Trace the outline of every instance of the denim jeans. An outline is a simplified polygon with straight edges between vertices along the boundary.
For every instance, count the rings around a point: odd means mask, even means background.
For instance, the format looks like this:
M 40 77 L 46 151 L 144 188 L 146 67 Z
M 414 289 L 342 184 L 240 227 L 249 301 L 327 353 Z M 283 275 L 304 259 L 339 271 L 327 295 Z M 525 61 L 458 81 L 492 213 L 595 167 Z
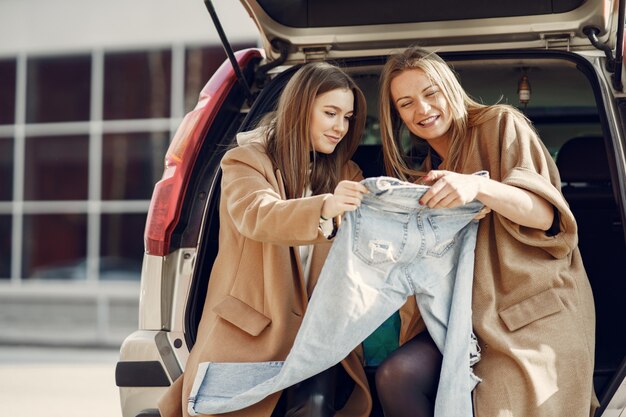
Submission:
M 451 209 L 432 209 L 420 205 L 418 199 L 430 188 L 387 177 L 376 177 L 362 180 L 371 193 L 366 194 L 359 209 L 346 213 L 318 281 L 291 351 L 285 361 L 252 363 L 200 363 L 187 408 L 190 415 L 222 413 L 244 408 L 259 401 L 269 395 L 319 373 L 338 363 L 381 324 L 404 304 L 408 296 L 414 295 L 429 332 L 443 356 L 442 366 L 435 407 L 435 417 L 472 417 L 471 391 L 480 380 L 473 373 L 471 367 L 479 358 L 478 345 L 472 332 L 471 303 L 475 244 L 478 222 L 474 218 L 483 206 L 477 201 Z M 476 175 L 488 175 L 485 171 Z

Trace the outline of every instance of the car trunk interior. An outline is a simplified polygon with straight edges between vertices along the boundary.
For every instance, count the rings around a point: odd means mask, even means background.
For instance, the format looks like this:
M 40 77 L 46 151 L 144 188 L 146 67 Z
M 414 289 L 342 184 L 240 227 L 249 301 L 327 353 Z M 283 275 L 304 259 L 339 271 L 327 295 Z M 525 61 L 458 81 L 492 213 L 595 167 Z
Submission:
M 565 12 L 573 10 L 580 6 L 585 0 L 530 0 L 522 2 L 515 0 L 465 0 L 461 2 L 457 0 L 442 0 L 438 2 L 418 2 L 417 7 L 415 0 L 392 0 L 385 2 L 374 0 L 347 0 L 340 2 L 324 0 L 291 0 L 288 8 L 283 0 L 258 0 L 259 4 L 273 20 L 286 26 L 300 28 L 408 23 L 519 16 L 527 16 Z M 360 13 L 353 13 L 356 9 Z
M 459 76 L 462 84 L 473 98 L 486 104 L 505 103 L 517 106 L 529 117 L 559 168 L 563 193 L 577 219 L 579 230 L 579 246 L 594 293 L 597 317 L 597 340 L 594 384 L 600 401 L 607 395 L 612 377 L 622 365 L 626 343 L 626 324 L 623 319 L 622 297 L 626 292 L 626 251 L 620 206 L 623 197 L 618 194 L 615 163 L 612 153 L 613 146 L 596 78 L 587 62 L 571 54 L 545 51 L 531 52 L 508 51 L 489 54 L 441 54 L 453 67 Z M 368 106 L 367 126 L 363 141 L 353 159 L 361 166 L 366 177 L 384 175 L 378 121 L 378 76 L 384 61 L 382 57 L 359 61 L 345 61 L 340 64 L 349 71 L 366 94 Z M 199 252 L 202 253 L 195 271 L 194 286 L 187 312 L 188 346 L 193 343 L 206 292 L 206 284 L 217 249 L 219 182 L 209 197 L 204 225 Z M 291 69 L 278 75 L 263 88 L 243 123 L 242 130 L 247 130 L 264 114 L 272 109 L 280 92 L 292 73 Z M 523 76 L 530 85 L 531 94 L 528 104 L 520 104 L 518 90 Z M 371 415 L 383 416 L 377 405 Z

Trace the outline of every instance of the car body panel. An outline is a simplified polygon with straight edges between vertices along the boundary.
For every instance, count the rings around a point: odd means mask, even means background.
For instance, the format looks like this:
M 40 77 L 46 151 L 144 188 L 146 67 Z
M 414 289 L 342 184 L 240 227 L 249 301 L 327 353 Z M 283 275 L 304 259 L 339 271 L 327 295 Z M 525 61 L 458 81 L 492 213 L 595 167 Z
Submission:
M 175 214 L 167 224 L 157 222 L 153 231 L 166 230 L 168 234 L 146 235 L 147 249 L 142 270 L 139 329 L 125 340 L 120 353 L 120 361 L 160 362 L 171 382 L 181 374 L 194 342 L 211 266 L 217 250 L 217 203 L 220 185 L 219 152 L 202 160 L 198 153 L 201 147 L 227 145 L 234 135 L 234 130 L 248 129 L 266 95 L 268 104 L 278 95 L 276 81 L 293 70 L 292 65 L 314 60 L 336 60 L 355 73 L 371 67 L 379 68 L 391 51 L 416 43 L 441 53 L 453 66 L 479 69 L 483 62 L 510 67 L 509 78 L 513 77 L 513 85 L 520 71 L 528 71 L 531 80 L 541 81 L 541 69 L 526 65 L 534 61 L 567 69 L 562 76 L 574 70 L 583 72 L 591 83 L 590 96 L 578 102 L 573 88 L 558 98 L 565 104 L 547 103 L 546 110 L 556 106 L 558 111 L 568 111 L 592 101 L 607 146 L 615 196 L 619 203 L 621 219 L 615 226 L 622 229 L 626 221 L 626 156 L 625 143 L 626 95 L 611 82 L 613 75 L 607 68 L 607 55 L 591 44 L 582 29 L 590 25 L 597 28 L 600 42 L 613 49 L 618 43 L 618 0 L 567 0 L 520 2 L 485 0 L 485 4 L 503 3 L 517 8 L 511 13 L 480 11 L 470 16 L 468 10 L 457 13 L 455 21 L 438 18 L 435 10 L 418 22 L 406 22 L 407 16 L 398 16 L 392 5 L 420 5 L 412 0 L 392 0 L 385 2 L 370 0 L 293 0 L 293 9 L 273 19 L 280 0 L 240 0 L 260 28 L 266 62 L 279 62 L 278 42 L 288 46 L 289 54 L 283 64 L 267 73 L 256 67 L 253 85 L 261 91 L 251 109 L 241 99 L 241 107 L 231 110 L 240 113 L 241 119 L 225 130 L 209 133 L 214 126 L 223 122 L 206 104 L 213 99 L 216 107 L 224 103 L 223 96 L 218 101 L 214 94 L 230 94 L 228 89 L 218 90 L 223 83 L 233 90 L 236 84 L 233 70 L 227 71 L 228 62 L 223 63 L 223 72 L 213 77 L 202 92 L 194 116 L 186 117 L 177 133 L 171 149 L 179 147 L 182 140 L 193 152 L 188 166 L 180 168 L 180 185 L 169 203 Z M 622 363 L 603 381 L 602 407 L 595 417 L 626 416 L 626 364 Z M 155 408 L 163 387 L 119 387 L 124 417 L 134 417 L 143 410 Z M 374 7 L 364 16 L 353 16 L 350 24 L 342 24 L 340 11 L 347 7 Z M 251 60 L 262 57 L 262 51 L 245 52 L 250 59 L 244 66 L 252 67 Z M 533 92 L 536 101 L 553 99 L 538 89 Z M 156 190 L 150 211 L 164 209 L 154 202 L 160 196 Z M 171 238 L 174 231 L 187 237 L 174 244 Z M 376 8 L 379 3 L 393 11 L 385 15 Z M 298 13 L 299 7 L 308 10 L 306 20 Z M 193 183 L 193 176 L 206 176 L 197 184 Z M 533 5 L 538 13 L 523 15 Z M 261 5 L 271 4 L 275 7 L 267 12 Z M 163 184 L 172 178 L 166 169 Z M 338 12 L 339 16 L 329 16 L 327 10 Z M 205 165 L 202 172 L 195 165 Z
M 388 54 L 392 49 L 402 48 L 415 43 L 441 52 L 448 51 L 486 50 L 520 48 L 559 48 L 564 50 L 593 48 L 583 29 L 589 25 L 598 28 L 600 41 L 613 48 L 616 42 L 618 6 L 617 0 L 587 0 L 571 11 L 556 13 L 448 20 L 359 25 L 346 25 L 303 27 L 288 26 L 273 19 L 262 6 L 263 0 L 240 0 L 253 18 L 261 34 L 263 46 L 269 60 L 278 59 L 278 52 L 274 46 L 277 39 L 288 42 L 290 53 L 287 62 L 300 62 L 306 60 L 308 55 L 324 56 L 327 60 L 357 56 L 372 56 Z M 408 3 L 401 0 L 381 2 L 390 11 L 396 3 Z M 335 3 L 352 5 L 361 9 L 360 1 L 343 1 Z M 413 2 L 412 8 L 419 8 L 427 5 Z M 493 0 L 492 4 L 498 4 L 499 0 Z M 485 8 L 491 3 L 486 0 Z
M 177 130 L 167 151 L 165 159 L 165 168 L 162 178 L 155 186 L 149 209 L 144 238 L 146 252 L 151 254 L 164 255 L 170 251 L 172 234 L 180 218 L 183 201 L 179 200 L 178 196 L 183 193 L 189 183 L 191 172 L 207 132 L 237 81 L 232 65 L 228 62 L 224 62 L 202 90 L 196 107 L 186 115 Z M 251 66 L 253 62 L 261 57 L 261 53 L 254 48 L 238 52 L 237 59 L 241 67 Z
M 157 337 L 160 331 L 137 330 L 126 338 L 120 349 L 120 356 L 121 360 L 118 364 L 118 368 L 122 362 L 159 362 L 166 370 L 159 348 L 164 348 L 157 343 Z M 142 410 L 156 408 L 156 403 L 168 387 L 149 387 L 138 385 L 132 387 L 126 386 L 120 386 L 116 369 L 116 382 L 120 388 L 120 398 L 124 417 L 139 415 Z M 168 372 L 168 376 L 171 383 L 171 377 Z

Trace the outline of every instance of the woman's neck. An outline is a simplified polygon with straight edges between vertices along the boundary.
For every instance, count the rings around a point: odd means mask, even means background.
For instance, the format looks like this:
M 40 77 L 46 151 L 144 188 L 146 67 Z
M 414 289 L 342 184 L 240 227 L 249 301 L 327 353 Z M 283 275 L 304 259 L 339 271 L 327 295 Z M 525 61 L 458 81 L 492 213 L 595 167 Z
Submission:
M 427 141 L 430 147 L 440 156 L 442 160 L 445 160 L 447 156 L 449 148 L 449 141 L 447 140 L 430 140 L 432 141 Z

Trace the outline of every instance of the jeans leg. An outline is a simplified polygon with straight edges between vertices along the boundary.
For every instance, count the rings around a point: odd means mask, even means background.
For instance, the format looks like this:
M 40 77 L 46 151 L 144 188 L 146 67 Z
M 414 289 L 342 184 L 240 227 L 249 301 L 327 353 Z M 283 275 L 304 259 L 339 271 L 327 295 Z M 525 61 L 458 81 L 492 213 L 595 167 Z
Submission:
M 204 375 L 199 372 L 194 383 L 190 400 L 190 414 L 211 414 L 228 412 L 244 408 L 259 401 L 268 395 L 307 379 L 339 363 L 358 345 L 390 316 L 402 306 L 413 290 L 402 270 L 403 264 L 392 259 L 382 265 L 367 265 L 351 253 L 352 240 L 350 223 L 347 217 L 340 229 L 320 276 L 292 348 L 285 361 L 277 364 L 280 371 L 271 375 L 271 363 L 251 364 L 211 363 Z M 232 374 L 237 368 L 242 368 L 258 366 L 257 374 L 269 376 L 264 382 L 250 384 L 249 378 L 241 378 L 236 394 L 233 389 L 226 395 L 218 395 L 219 378 L 215 376 Z
M 416 294 L 417 302 L 427 327 L 433 339 L 443 354 L 443 358 L 434 414 L 449 417 L 466 417 L 472 415 L 471 392 L 476 383 L 470 370 L 470 348 L 472 344 L 471 299 L 472 289 L 475 237 L 476 224 L 470 224 L 457 235 L 457 244 L 444 257 L 430 260 L 423 265 L 448 265 L 446 274 L 434 274 L 439 283 L 428 288 L 429 294 Z M 436 267 L 432 266 L 428 270 L 436 271 Z

